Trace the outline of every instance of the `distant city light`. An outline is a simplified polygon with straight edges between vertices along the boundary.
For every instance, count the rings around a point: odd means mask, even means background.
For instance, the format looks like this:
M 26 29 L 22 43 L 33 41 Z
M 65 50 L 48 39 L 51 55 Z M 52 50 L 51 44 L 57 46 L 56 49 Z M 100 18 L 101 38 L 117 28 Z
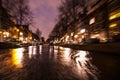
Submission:
M 79 36 L 77 35 L 73 36 L 76 38 Z
M 95 23 L 95 18 L 91 18 L 93 19 L 90 19 L 89 23 L 90 25 L 94 23 Z
M 112 23 L 109 27 L 109 28 L 113 28 L 117 26 L 117 24 L 115 22 L 113 25 Z
M 21 33 L 20 31 L 20 35 L 23 35 L 22 31 Z
M 68 41 L 69 36 L 66 36 L 66 41 Z
M 115 14 L 110 16 L 109 19 L 110 20 L 120 17 L 120 12 L 118 12 Z
M 73 32 L 72 31 L 71 36 L 73 36 Z
M 85 33 L 86 30 L 85 29 L 81 29 L 80 32 L 81 33 Z

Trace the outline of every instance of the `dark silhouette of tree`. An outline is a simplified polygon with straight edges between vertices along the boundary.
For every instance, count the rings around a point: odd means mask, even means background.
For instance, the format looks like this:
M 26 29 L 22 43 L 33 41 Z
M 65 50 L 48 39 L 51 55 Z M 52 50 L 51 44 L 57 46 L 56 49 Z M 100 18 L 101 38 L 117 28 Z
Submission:
M 8 27 L 12 27 L 14 24 L 13 20 L 12 22 L 12 17 L 2 5 L 2 0 L 0 0 L 0 28 L 5 29 L 6 30 L 10 28 Z
M 39 37 L 40 40 L 41 37 L 41 31 L 38 29 L 37 29 L 35 34 Z
M 32 20 L 32 16 L 28 5 L 28 0 L 3 0 L 3 5 L 14 18 L 16 22 L 17 25 L 24 25 L 27 24 L 25 25 L 31 24 Z
M 41 38 L 42 43 L 45 43 L 45 39 L 46 38 L 42 37 Z
M 78 23 L 81 19 L 80 14 L 84 14 L 82 13 L 85 8 L 85 4 L 87 0 L 63 0 L 62 3 L 58 9 L 59 9 L 59 18 L 58 16 L 59 19 L 57 25 L 58 26 L 54 26 L 58 28 L 54 28 L 53 32 L 52 30 L 52 34 L 54 31 L 54 33 L 60 29 L 60 32 L 64 33 L 60 35 L 64 35 L 67 31 L 68 28 L 72 30 L 74 32 L 75 32 L 75 28 L 77 24 L 78 26 Z

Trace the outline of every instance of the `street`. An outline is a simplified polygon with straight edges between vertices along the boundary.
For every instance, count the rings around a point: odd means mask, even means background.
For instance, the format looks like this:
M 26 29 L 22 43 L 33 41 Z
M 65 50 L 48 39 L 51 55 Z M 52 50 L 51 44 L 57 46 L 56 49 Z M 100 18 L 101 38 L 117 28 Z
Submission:
M 6 49 L 0 50 L 0 80 L 116 80 L 120 79 L 119 74 L 119 70 L 120 62 L 119 64 L 120 59 L 118 56 L 106 55 L 101 54 L 97 53 L 88 52 L 88 51 L 77 50 L 73 50 L 69 48 L 60 47 L 56 46 L 40 45 L 38 46 L 31 46 L 24 48 L 10 49 Z

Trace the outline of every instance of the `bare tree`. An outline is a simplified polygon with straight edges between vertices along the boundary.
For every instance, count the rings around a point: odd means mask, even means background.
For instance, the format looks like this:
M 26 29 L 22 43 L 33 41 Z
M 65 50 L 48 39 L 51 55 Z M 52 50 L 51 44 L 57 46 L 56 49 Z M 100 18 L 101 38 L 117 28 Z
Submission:
M 59 22 L 61 22 L 62 23 L 63 31 L 66 31 L 68 27 L 72 30 L 73 30 L 74 33 L 75 31 L 75 27 L 78 23 L 78 22 L 80 19 L 80 14 L 82 14 L 82 10 L 84 10 L 85 6 L 85 0 L 65 0 L 61 3 L 63 4 L 59 7 L 59 14 L 60 12 L 59 18 Z
M 38 28 L 36 31 L 36 34 L 39 38 L 40 40 L 41 36 L 41 32 Z
M 14 18 L 15 20 L 17 25 L 22 25 L 31 24 L 32 20 L 32 16 L 28 5 L 28 0 L 3 0 L 3 5 Z

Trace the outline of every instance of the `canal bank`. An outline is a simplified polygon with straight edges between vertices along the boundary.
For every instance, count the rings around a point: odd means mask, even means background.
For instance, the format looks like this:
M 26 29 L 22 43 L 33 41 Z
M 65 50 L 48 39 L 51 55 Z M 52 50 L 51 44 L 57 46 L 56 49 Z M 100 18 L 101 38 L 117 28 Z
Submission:
M 120 56 L 120 42 L 116 42 L 114 43 L 104 43 L 90 44 L 81 45 L 77 44 L 71 44 L 61 45 L 59 46 L 66 47 L 67 47 L 78 50 L 83 50 L 97 52 L 107 53 L 110 54 L 108 53 L 119 54 Z
M 18 43 L 7 42 L 0 42 L 0 49 L 6 49 L 19 48 L 20 46 L 16 44 Z

